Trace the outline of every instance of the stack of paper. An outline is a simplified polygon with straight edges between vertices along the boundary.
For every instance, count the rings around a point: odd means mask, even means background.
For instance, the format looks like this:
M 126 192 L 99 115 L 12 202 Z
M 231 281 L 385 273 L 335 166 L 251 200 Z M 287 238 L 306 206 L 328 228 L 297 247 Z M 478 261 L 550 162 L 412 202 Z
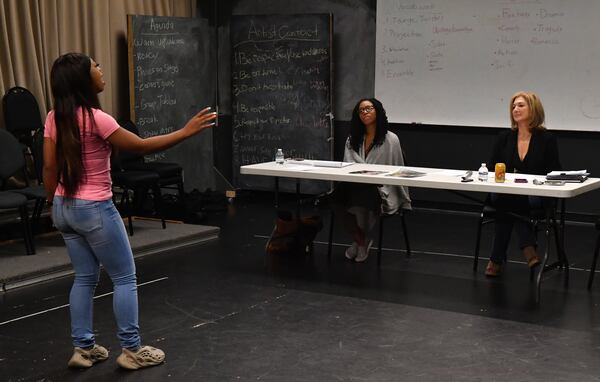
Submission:
M 546 179 L 551 180 L 562 180 L 568 182 L 582 182 L 586 180 L 590 174 L 585 170 L 577 170 L 575 171 L 553 171 L 547 174 Z

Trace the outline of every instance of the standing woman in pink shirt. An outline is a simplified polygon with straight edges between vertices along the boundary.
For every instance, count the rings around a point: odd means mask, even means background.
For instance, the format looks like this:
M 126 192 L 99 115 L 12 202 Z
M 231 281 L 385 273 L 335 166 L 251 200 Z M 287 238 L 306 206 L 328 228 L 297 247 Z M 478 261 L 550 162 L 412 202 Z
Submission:
M 142 346 L 139 334 L 137 292 L 135 266 L 131 249 L 123 222 L 112 201 L 110 159 L 112 147 L 144 154 L 165 150 L 213 125 L 217 114 L 205 108 L 189 120 L 183 128 L 169 134 L 143 139 L 120 127 L 115 119 L 101 110 L 97 94 L 103 91 L 105 85 L 100 65 L 88 56 L 78 53 L 69 53 L 56 58 L 51 71 L 51 83 L 54 108 L 47 116 L 44 135 L 44 167 L 43 176 L 48 202 L 52 204 L 52 220 L 64 239 L 75 273 L 74 281 L 70 294 L 71 332 L 75 352 L 67 364 L 71 367 L 91 367 L 94 363 L 109 358 L 107 349 L 95 343 L 93 327 L 93 298 L 99 275 L 99 265 L 103 265 L 114 286 L 113 306 L 122 352 L 117 359 L 118 366 L 128 369 L 137 369 L 162 363 L 165 357 L 163 350 L 148 346 Z

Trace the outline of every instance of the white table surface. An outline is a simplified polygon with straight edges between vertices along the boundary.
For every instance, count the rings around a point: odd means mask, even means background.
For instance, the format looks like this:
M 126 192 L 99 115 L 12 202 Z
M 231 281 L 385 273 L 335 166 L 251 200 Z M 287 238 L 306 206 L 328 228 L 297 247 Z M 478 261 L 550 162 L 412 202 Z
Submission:
M 462 191 L 487 192 L 506 194 L 541 196 L 560 198 L 569 198 L 600 188 L 600 178 L 590 178 L 582 183 L 566 183 L 560 186 L 545 185 L 536 185 L 532 183 L 533 179 L 545 180 L 545 176 L 539 175 L 517 174 L 507 173 L 505 183 L 496 183 L 494 179 L 494 173 L 490 171 L 490 176 L 487 182 L 481 182 L 477 180 L 477 171 L 473 169 L 472 182 L 461 183 L 461 176 L 465 174 L 467 170 L 458 170 L 366 164 L 357 163 L 342 168 L 318 167 L 308 165 L 288 164 L 276 164 L 274 161 L 256 164 L 241 166 L 240 173 L 246 175 L 255 175 L 291 178 L 378 184 L 400 185 L 414 187 Z M 401 169 L 407 169 L 427 173 L 423 176 L 412 178 L 385 176 Z M 381 175 L 349 174 L 351 172 L 365 170 L 386 171 Z M 514 178 L 526 178 L 528 183 L 515 183 Z

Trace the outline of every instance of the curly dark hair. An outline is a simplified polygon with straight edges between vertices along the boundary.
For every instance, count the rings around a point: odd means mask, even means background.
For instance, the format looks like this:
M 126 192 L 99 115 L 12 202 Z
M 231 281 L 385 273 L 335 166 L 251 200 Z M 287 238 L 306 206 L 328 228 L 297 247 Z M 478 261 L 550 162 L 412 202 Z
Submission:
M 351 148 L 355 151 L 358 152 L 364 140 L 364 136 L 366 128 L 360 118 L 359 109 L 360 104 L 364 101 L 368 101 L 371 102 L 375 109 L 376 113 L 376 131 L 373 143 L 373 147 L 379 146 L 384 142 L 388 129 L 388 118 L 381 102 L 374 98 L 366 98 L 358 101 L 353 110 L 351 122 L 350 135 L 349 139 Z

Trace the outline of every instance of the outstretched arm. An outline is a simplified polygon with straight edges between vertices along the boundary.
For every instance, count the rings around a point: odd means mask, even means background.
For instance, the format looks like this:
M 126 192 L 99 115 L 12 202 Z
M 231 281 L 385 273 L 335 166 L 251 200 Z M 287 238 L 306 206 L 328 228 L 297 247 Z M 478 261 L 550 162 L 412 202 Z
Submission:
M 168 134 L 160 135 L 147 138 L 141 138 L 123 128 L 119 128 L 112 134 L 107 139 L 111 144 L 121 150 L 145 154 L 161 151 L 165 150 L 202 131 L 214 125 L 214 121 L 217 117 L 216 112 L 210 112 L 210 107 L 202 110 L 189 120 L 183 128 Z

